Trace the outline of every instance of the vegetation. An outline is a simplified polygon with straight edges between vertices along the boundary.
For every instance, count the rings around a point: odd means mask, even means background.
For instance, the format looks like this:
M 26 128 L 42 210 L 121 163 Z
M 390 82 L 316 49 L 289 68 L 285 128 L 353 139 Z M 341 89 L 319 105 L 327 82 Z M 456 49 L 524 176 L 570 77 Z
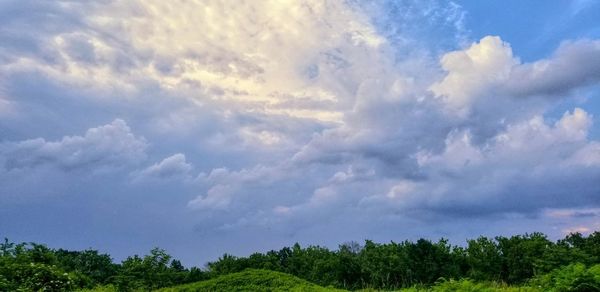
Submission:
M 325 288 L 288 274 L 273 271 L 248 269 L 242 272 L 219 276 L 213 279 L 196 283 L 161 289 L 160 292 L 180 292 L 203 291 L 313 291 L 317 292 L 324 291 L 343 291 L 332 288 Z
M 600 231 L 587 236 L 572 234 L 553 243 L 540 233 L 491 238 L 482 237 L 467 241 L 465 246 L 453 246 L 443 239 L 436 242 L 425 240 L 383 243 L 367 241 L 362 245 L 355 243 L 342 244 L 336 251 L 314 245 L 302 248 L 299 244 L 263 253 L 256 253 L 246 257 L 237 257 L 226 254 L 216 261 L 208 263 L 204 269 L 195 267 L 187 268 L 158 247 L 145 256 L 132 255 L 120 263 L 115 263 L 110 256 L 94 250 L 76 251 L 49 248 L 41 244 L 29 243 L 16 244 L 6 240 L 0 244 L 0 291 L 65 291 L 89 289 L 93 291 L 148 291 L 169 287 L 162 291 L 206 291 L 225 290 L 248 291 L 254 290 L 269 291 L 291 290 L 300 291 L 358 290 L 451 291 L 600 291 Z
M 129 257 L 120 264 L 115 264 L 109 255 L 101 254 L 94 250 L 76 251 L 67 251 L 62 249 L 54 250 L 40 244 L 30 243 L 14 244 L 5 239 L 4 243 L 0 244 L 0 291 L 68 291 L 101 286 L 108 290 L 123 291 L 150 290 L 171 285 L 193 282 L 206 279 L 206 272 L 197 268 L 185 269 L 178 260 L 173 260 L 163 249 L 153 249 L 150 254 L 143 257 L 135 256 Z

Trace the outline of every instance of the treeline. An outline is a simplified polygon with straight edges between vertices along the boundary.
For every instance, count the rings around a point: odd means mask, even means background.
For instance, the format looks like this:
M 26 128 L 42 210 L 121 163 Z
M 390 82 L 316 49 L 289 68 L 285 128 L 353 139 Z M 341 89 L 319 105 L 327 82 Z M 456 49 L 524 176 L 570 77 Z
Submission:
M 323 286 L 332 286 L 351 290 L 364 288 L 395 289 L 417 285 L 430 285 L 444 279 L 471 279 L 477 282 L 492 282 L 512 284 L 524 284 L 534 277 L 541 279 L 540 275 L 552 275 L 552 271 L 561 267 L 590 267 L 600 262 L 600 231 L 587 236 L 576 233 L 554 242 L 541 233 L 491 238 L 482 237 L 467 241 L 466 246 L 453 246 L 443 239 L 435 242 L 424 239 L 403 242 L 377 243 L 368 240 L 362 245 L 355 243 L 342 244 L 336 251 L 314 245 L 302 248 L 299 244 L 263 253 L 256 253 L 246 257 L 237 257 L 226 254 L 216 261 L 208 263 L 205 268 L 186 268 L 162 249 L 153 249 L 147 256 L 130 256 L 120 263 L 114 263 L 110 256 L 93 250 L 71 251 L 60 249 L 51 249 L 43 245 L 32 243 L 15 244 L 6 240 L 0 246 L 0 291 L 61 291 L 109 285 L 119 291 L 148 290 L 203 280 L 251 268 L 272 270 L 291 274 Z
M 183 266 L 180 261 L 173 259 L 163 250 L 157 248 L 150 251 L 148 255 L 141 257 L 137 255 L 130 256 L 119 264 L 114 263 L 111 257 L 107 254 L 102 254 L 95 250 L 71 251 L 60 249 L 50 249 L 44 245 L 33 243 L 12 243 L 5 239 L 4 243 L 0 244 L 0 291 L 69 291 L 105 285 L 113 286 L 117 291 L 136 291 L 143 290 L 150 291 L 158 288 L 199 281 L 209 278 L 207 272 L 195 267 L 188 269 Z
M 394 289 L 424 284 L 432 284 L 441 279 L 455 279 L 468 278 L 477 281 L 491 281 L 512 284 L 522 284 L 537 275 L 542 275 L 562 266 L 579 263 L 589 266 L 600 263 L 600 232 L 596 232 L 586 237 L 578 233 L 569 235 L 565 238 L 556 242 L 550 241 L 543 233 L 537 233 L 507 237 L 486 238 L 482 237 L 467 241 L 466 247 L 452 246 L 444 239 L 434 242 L 424 239 L 413 242 L 408 241 L 379 244 L 368 240 L 361 246 L 355 243 L 341 245 L 338 250 L 332 251 L 324 247 L 312 246 L 303 249 L 298 244 L 275 251 L 253 254 L 248 257 L 237 257 L 225 255 L 217 261 L 208 264 L 210 271 L 216 274 L 224 274 L 240 271 L 248 268 L 269 269 L 291 274 L 324 286 L 333 286 L 350 290 L 363 288 Z

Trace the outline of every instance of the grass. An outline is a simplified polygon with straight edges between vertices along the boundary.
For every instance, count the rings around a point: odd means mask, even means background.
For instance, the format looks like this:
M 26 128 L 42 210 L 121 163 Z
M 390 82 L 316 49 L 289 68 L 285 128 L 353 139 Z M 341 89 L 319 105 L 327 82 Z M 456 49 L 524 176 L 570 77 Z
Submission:
M 181 292 L 226 291 L 293 291 L 338 292 L 347 291 L 329 287 L 323 287 L 292 275 L 268 270 L 249 269 L 242 272 L 234 273 L 221 276 L 213 279 L 177 286 L 159 289 L 158 292 Z M 393 291 L 404 292 L 516 292 L 541 292 L 545 289 L 523 286 L 509 286 L 505 284 L 492 282 L 477 282 L 467 279 L 443 281 L 433 286 L 418 286 L 396 290 Z M 110 285 L 108 286 L 102 286 L 87 290 L 82 290 L 79 292 L 117 292 L 116 288 Z M 372 292 L 385 291 L 387 290 L 369 289 L 357 290 L 363 292 Z M 571 291 L 569 290 L 552 290 L 553 291 Z
M 216 278 L 199 282 L 161 289 L 157 291 L 164 292 L 218 291 L 298 291 L 313 291 L 317 292 L 334 291 L 344 291 L 339 289 L 323 287 L 291 275 L 274 271 L 249 269 L 244 271 L 236 273 L 220 276 Z
M 433 286 L 420 288 L 418 287 L 408 288 L 399 290 L 403 292 L 449 292 L 454 291 L 459 292 L 540 292 L 545 291 L 538 288 L 525 286 L 509 286 L 505 284 L 492 282 L 476 282 L 466 279 L 462 279 L 460 280 L 452 280 L 441 282 Z

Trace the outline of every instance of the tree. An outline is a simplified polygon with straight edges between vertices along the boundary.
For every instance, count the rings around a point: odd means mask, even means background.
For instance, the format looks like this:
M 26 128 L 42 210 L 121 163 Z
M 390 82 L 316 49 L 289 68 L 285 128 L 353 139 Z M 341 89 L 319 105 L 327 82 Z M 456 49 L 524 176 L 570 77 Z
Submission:
M 509 283 L 521 283 L 539 273 L 538 267 L 552 244 L 543 233 L 534 233 L 522 235 L 514 236 L 509 238 L 503 237 L 495 237 L 502 256 L 502 269 L 501 274 L 503 280 Z
M 58 263 L 63 269 L 69 272 L 78 272 L 90 278 L 94 284 L 108 284 L 116 274 L 118 270 L 118 266 L 114 264 L 111 258 L 108 254 L 100 254 L 95 250 L 74 251 L 70 251 L 62 249 L 57 249 L 55 253 Z
M 500 250 L 496 242 L 485 237 L 480 237 L 474 240 L 468 240 L 468 244 L 466 250 L 467 262 L 469 267 L 468 274 L 469 277 L 476 280 L 483 280 L 492 281 L 501 279 L 502 263 Z

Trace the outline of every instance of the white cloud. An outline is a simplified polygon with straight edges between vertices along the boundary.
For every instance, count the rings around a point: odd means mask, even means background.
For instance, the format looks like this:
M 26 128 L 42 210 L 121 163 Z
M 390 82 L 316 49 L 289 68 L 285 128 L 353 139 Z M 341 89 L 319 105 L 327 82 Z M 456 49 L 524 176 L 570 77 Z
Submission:
M 402 200 L 404 196 L 410 195 L 416 191 L 417 184 L 411 181 L 401 181 L 394 185 L 387 194 L 387 198 L 393 199 Z
M 103 126 L 88 129 L 83 136 L 66 136 L 57 141 L 47 141 L 42 138 L 13 142 L 7 142 L 0 144 L 0 157 L 3 167 L 8 170 L 24 168 L 31 168 L 43 165 L 52 165 L 64 170 L 86 169 L 91 170 L 97 167 L 117 167 L 139 163 L 145 159 L 147 143 L 144 138 L 135 136 L 123 120 L 117 119 L 111 123 Z
M 140 83 L 156 83 L 162 90 L 175 92 L 201 103 L 224 104 L 231 110 L 313 119 L 320 121 L 339 121 L 342 116 L 341 110 L 350 105 L 345 99 L 352 94 L 355 84 L 369 74 L 376 74 L 379 65 L 370 70 L 366 59 L 358 56 L 376 55 L 386 42 L 364 16 L 339 1 L 262 1 L 258 3 L 246 3 L 214 1 L 193 1 L 175 4 L 162 1 L 109 1 L 105 3 L 71 3 L 61 7 L 63 13 L 86 11 L 85 15 L 76 15 L 84 25 L 78 31 L 71 28 L 41 36 L 38 42 L 47 48 L 52 62 L 38 56 L 9 56 L 14 58 L 0 67 L 5 74 L 27 71 L 39 71 L 67 85 L 81 88 L 90 87 L 107 92 L 124 91 L 133 94 L 140 90 Z
M 482 151 L 478 147 L 473 145 L 471 134 L 468 132 L 451 132 L 446 139 L 444 152 L 440 155 L 432 156 L 425 152 L 418 152 L 415 156 L 420 167 L 424 167 L 432 163 L 440 163 L 446 168 L 459 170 L 471 164 L 479 164 L 483 159 Z
M 521 65 L 515 68 L 505 86 L 507 91 L 511 94 L 518 96 L 542 95 L 547 96 L 560 96 L 566 94 L 570 91 L 579 87 L 596 84 L 600 81 L 600 41 L 596 40 L 565 41 L 555 52 L 551 58 L 545 59 L 535 62 Z
M 531 63 L 521 63 L 519 59 L 515 57 L 509 44 L 504 42 L 497 36 L 488 36 L 481 39 L 479 43 L 473 43 L 469 48 L 448 53 L 442 57 L 441 64 L 447 75 L 440 81 L 433 84 L 430 88 L 436 96 L 441 97 L 447 106 L 449 111 L 463 117 L 470 113 L 474 104 L 478 102 L 502 105 L 504 99 L 533 96 L 562 96 L 579 87 L 596 84 L 600 81 L 600 40 L 582 40 L 563 43 L 550 58 L 541 60 Z
M 593 141 L 583 147 L 573 154 L 570 161 L 571 163 L 580 165 L 589 166 L 596 166 L 600 165 L 600 143 L 596 141 Z
M 191 164 L 187 163 L 185 155 L 181 153 L 177 153 L 164 159 L 158 163 L 152 165 L 144 169 L 135 175 L 139 178 L 157 178 L 161 179 L 180 178 L 188 178 L 193 167 Z
M 519 61 L 513 57 L 512 50 L 509 44 L 505 43 L 498 36 L 488 36 L 481 39 L 479 43 L 473 43 L 469 48 L 464 50 L 451 52 L 444 55 L 441 60 L 441 64 L 444 70 L 448 72 L 447 76 L 441 81 L 432 85 L 431 90 L 438 96 L 443 97 L 444 101 L 448 106 L 450 110 L 456 111 L 461 115 L 467 114 L 470 106 L 475 98 L 482 94 L 489 94 L 490 88 L 503 82 L 509 78 L 513 66 L 517 65 Z
M 591 123 L 591 117 L 580 108 L 573 111 L 565 113 L 563 117 L 552 125 L 538 117 L 509 126 L 505 130 L 481 145 L 473 145 L 470 141 L 468 133 L 450 133 L 444 151 L 436 156 L 422 153 L 416 156 L 422 171 L 427 178 L 424 182 L 420 183 L 421 188 L 403 197 L 401 207 L 434 210 L 439 208 L 443 212 L 453 212 L 454 207 L 460 212 L 466 212 L 467 208 L 495 210 L 497 212 L 506 212 L 517 211 L 524 206 L 528 213 L 547 207 L 558 207 L 570 200 L 561 194 L 569 188 L 577 187 L 578 193 L 569 195 L 572 204 L 580 204 L 590 200 L 597 188 L 588 184 L 600 175 L 600 168 L 596 167 L 584 170 L 569 166 L 582 160 L 581 155 L 585 155 L 588 161 L 598 160 L 597 153 L 578 154 L 596 143 L 587 141 L 587 132 Z M 560 181 L 552 181 L 556 176 L 560 176 Z M 582 177 L 582 171 L 587 172 Z M 557 197 L 555 192 L 562 195 Z
M 369 216 L 425 220 L 453 217 L 483 217 L 501 214 L 536 214 L 546 208 L 554 208 L 565 205 L 578 206 L 592 203 L 591 197 L 599 190 L 593 183 L 598 177 L 596 141 L 588 141 L 588 133 L 592 125 L 592 116 L 579 107 L 567 112 L 555 122 L 544 116 L 553 99 L 528 99 L 507 89 L 515 83 L 513 75 L 530 65 L 520 63 L 509 45 L 497 37 L 486 37 L 464 50 L 450 53 L 442 57 L 441 64 L 448 74 L 437 81 L 432 77 L 404 75 L 401 69 L 386 68 L 386 74 L 362 80 L 356 92 L 356 101 L 351 111 L 345 112 L 341 124 L 332 125 L 319 133 L 285 160 L 235 172 L 214 170 L 206 181 L 208 186 L 229 186 L 232 191 L 223 196 L 209 195 L 198 197 L 198 201 L 226 198 L 227 210 L 241 214 L 243 219 L 227 225 L 227 230 L 272 224 L 294 228 L 310 225 L 313 220 L 334 221 L 347 212 L 363 212 Z M 579 190 L 577 195 L 565 195 L 573 189 Z M 223 204 L 213 204 L 216 210 L 223 210 Z M 421 64 L 427 64 L 427 59 L 420 59 Z M 212 204 L 203 204 L 204 211 Z M 281 192 L 297 194 L 284 196 Z M 303 181 L 300 185 L 288 182 Z M 574 84 L 573 88 L 587 84 Z
M 231 202 L 234 190 L 230 186 L 224 185 L 216 185 L 208 190 L 205 196 L 199 196 L 192 200 L 188 203 L 188 207 L 198 210 L 223 210 L 227 208 Z

